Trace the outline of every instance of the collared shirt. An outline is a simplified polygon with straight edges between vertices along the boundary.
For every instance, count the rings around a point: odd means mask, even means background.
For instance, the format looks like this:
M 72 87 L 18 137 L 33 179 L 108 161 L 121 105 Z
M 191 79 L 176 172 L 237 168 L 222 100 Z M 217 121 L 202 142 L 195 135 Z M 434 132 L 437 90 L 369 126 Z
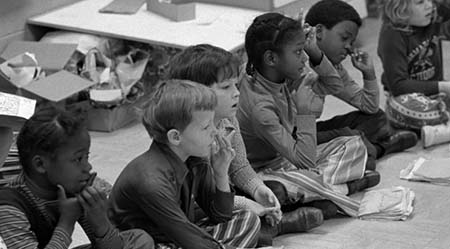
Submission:
M 194 213 L 194 200 L 214 224 L 229 221 L 232 216 L 234 193 L 230 192 L 223 192 L 217 189 L 213 177 L 212 169 L 207 160 L 191 156 L 185 163 L 166 145 L 154 141 L 150 149 L 129 163 L 119 176 L 113 187 L 110 197 L 111 207 L 111 217 L 120 229 L 141 228 L 150 234 L 157 243 L 166 242 L 172 242 L 185 249 L 220 248 L 224 247 L 209 234 L 195 224 L 196 220 Z

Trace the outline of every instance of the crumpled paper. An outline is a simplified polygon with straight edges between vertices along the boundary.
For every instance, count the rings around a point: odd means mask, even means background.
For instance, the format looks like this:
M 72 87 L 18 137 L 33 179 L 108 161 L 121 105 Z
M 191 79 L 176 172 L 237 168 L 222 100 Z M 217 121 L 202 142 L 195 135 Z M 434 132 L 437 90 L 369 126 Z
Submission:
M 400 186 L 389 188 L 379 189 L 366 192 L 364 195 L 359 208 L 358 217 L 361 219 L 386 220 L 405 220 L 413 213 L 413 202 L 415 198 L 415 193 L 408 188 Z
M 422 181 L 431 183 L 435 184 L 446 185 L 450 185 L 450 168 L 449 164 L 450 162 L 450 158 L 430 159 L 430 160 L 420 157 L 412 162 L 404 169 L 400 171 L 400 179 L 408 180 L 413 181 Z

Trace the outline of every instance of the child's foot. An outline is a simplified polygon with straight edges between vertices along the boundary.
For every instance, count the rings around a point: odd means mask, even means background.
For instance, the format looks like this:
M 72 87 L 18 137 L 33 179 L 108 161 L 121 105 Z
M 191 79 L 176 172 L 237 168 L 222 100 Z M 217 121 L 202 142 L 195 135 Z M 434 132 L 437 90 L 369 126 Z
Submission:
M 313 207 L 320 209 L 321 210 L 323 214 L 323 218 L 326 220 L 331 218 L 337 215 L 338 210 L 338 206 L 331 201 L 329 200 L 316 200 L 318 201 L 313 201 L 305 205 Z
M 415 132 L 403 130 L 399 131 L 396 131 L 393 135 L 389 136 L 386 140 L 382 141 L 380 144 L 384 149 L 384 155 L 403 151 L 416 145 L 418 138 Z
M 301 207 L 291 212 L 285 213 L 284 212 L 283 217 L 278 225 L 278 231 L 277 235 L 285 234 L 290 233 L 304 232 L 323 224 L 323 215 L 321 210 L 316 208 L 310 207 Z
M 359 179 L 349 182 L 347 182 L 348 189 L 349 191 L 348 195 L 350 195 L 368 188 L 370 188 L 377 185 L 380 181 L 380 174 L 376 171 L 366 170 L 364 174 L 363 178 Z

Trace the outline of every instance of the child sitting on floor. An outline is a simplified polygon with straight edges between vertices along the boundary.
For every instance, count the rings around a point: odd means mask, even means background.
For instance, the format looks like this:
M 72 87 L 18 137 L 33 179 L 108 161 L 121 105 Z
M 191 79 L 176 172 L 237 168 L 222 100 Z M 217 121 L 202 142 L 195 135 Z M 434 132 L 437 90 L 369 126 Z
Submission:
M 229 141 L 234 132 L 227 135 L 215 132 L 214 113 L 218 101 L 213 90 L 197 83 L 181 80 L 168 80 L 158 85 L 152 94 L 143 115 L 143 124 L 153 141 L 149 149 L 129 163 L 114 183 L 110 198 L 112 210 L 112 218 L 120 229 L 141 228 L 148 232 L 158 243 L 170 248 L 201 249 L 255 247 L 260 227 L 260 222 L 256 214 L 244 210 L 233 212 L 234 194 L 229 184 L 228 170 L 235 153 Z M 195 213 L 195 205 L 199 206 L 207 217 L 200 220 Z
M 264 180 L 273 180 L 281 182 L 286 187 L 290 201 L 310 202 L 319 199 L 328 199 L 336 203 L 349 215 L 356 216 L 360 204 L 344 195 L 354 193 L 375 185 L 379 183 L 379 174 L 375 172 L 365 173 L 367 153 L 360 136 L 342 136 L 317 146 L 316 133 L 316 118 L 312 103 L 319 100 L 313 92 L 324 86 L 340 85 L 340 78 L 333 66 L 315 43 L 314 32 L 310 32 L 307 40 L 300 22 L 277 13 L 266 13 L 255 18 L 246 33 L 245 44 L 248 60 L 246 71 L 247 75 L 243 76 L 240 82 L 241 93 L 237 115 L 247 152 L 247 156 L 254 169 L 258 172 Z M 293 93 L 287 87 L 294 81 L 299 80 L 308 60 L 304 51 L 309 55 L 309 63 L 319 75 L 319 84 L 312 85 L 305 79 Z
M 0 189 L 0 233 L 9 249 L 30 248 L 69 248 L 75 224 L 78 221 L 88 236 L 92 244 L 81 248 L 126 249 L 142 249 L 153 248 L 153 239 L 142 230 L 132 230 L 120 232 L 108 221 L 106 195 L 102 192 L 91 186 L 96 174 L 91 172 L 92 167 L 88 161 L 90 142 L 90 137 L 82 118 L 75 113 L 61 110 L 54 107 L 46 107 L 37 112 L 27 121 L 21 129 L 17 139 L 20 162 L 23 168 L 22 173 L 7 187 Z
M 353 48 L 353 44 L 357 36 L 362 21 L 356 10 L 349 4 L 340 0 L 322 0 L 312 5 L 305 17 L 305 22 L 316 28 L 316 37 L 318 46 L 335 67 L 342 81 L 342 89 L 333 95 L 338 98 L 358 109 L 358 110 L 323 121 L 317 122 L 317 131 L 318 143 L 327 142 L 338 136 L 346 136 L 361 133 L 366 138 L 365 143 L 373 160 L 377 159 L 386 154 L 402 151 L 415 145 L 417 141 L 416 133 L 409 131 L 394 131 L 389 125 L 385 114 L 379 107 L 379 89 L 374 66 L 369 54 Z M 353 66 L 361 72 L 363 77 L 363 87 L 352 79 L 341 63 L 350 54 Z M 375 169 L 375 160 L 371 166 Z
M 443 71 L 441 41 L 450 39 L 450 7 L 448 1 L 438 1 L 443 3 L 439 4 L 431 0 L 416 1 L 412 0 L 384 0 L 382 5 L 383 15 L 383 24 L 380 31 L 378 46 L 378 53 L 383 66 L 382 82 L 389 94 L 387 101 L 386 112 L 391 123 L 396 126 L 418 131 L 425 125 L 436 125 L 446 123 L 448 119 L 448 113 L 444 103 L 449 103 L 450 89 L 450 79 L 443 79 Z M 450 126 L 445 132 L 450 135 Z M 441 100 L 447 95 L 446 102 Z
M 266 186 L 253 169 L 248 161 L 244 143 L 241 135 L 239 125 L 236 118 L 237 105 L 239 101 L 239 91 L 237 88 L 239 68 L 239 60 L 229 52 L 214 46 L 206 44 L 201 44 L 186 48 L 181 52 L 174 56 L 169 65 L 168 77 L 171 78 L 191 80 L 209 87 L 215 92 L 218 98 L 218 104 L 215 111 L 214 122 L 219 131 L 228 128 L 232 129 L 236 131 L 231 140 L 231 144 L 236 153 L 235 157 L 231 163 L 229 173 L 231 181 L 241 191 L 254 200 L 250 200 L 242 196 L 236 196 L 235 201 L 235 209 L 248 209 L 261 216 L 265 215 L 269 220 L 269 224 L 273 226 L 281 220 L 277 227 L 276 235 L 292 232 L 303 232 L 311 229 L 321 224 L 323 219 L 320 210 L 310 207 L 300 208 L 293 212 L 283 214 L 282 220 L 280 214 L 280 205 L 276 197 L 271 190 Z M 269 182 L 266 184 L 281 184 L 274 182 Z

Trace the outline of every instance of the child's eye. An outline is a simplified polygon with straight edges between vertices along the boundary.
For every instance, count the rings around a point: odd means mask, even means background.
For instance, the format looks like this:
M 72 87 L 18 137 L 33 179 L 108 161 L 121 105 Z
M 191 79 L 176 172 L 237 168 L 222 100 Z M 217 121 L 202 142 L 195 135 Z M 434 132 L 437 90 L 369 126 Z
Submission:
M 295 51 L 296 55 L 300 56 L 301 54 L 302 56 L 302 50 L 300 49 Z
M 87 161 L 89 157 L 89 153 L 87 153 L 85 154 L 75 158 L 75 160 L 77 163 L 81 163 L 85 160 Z

